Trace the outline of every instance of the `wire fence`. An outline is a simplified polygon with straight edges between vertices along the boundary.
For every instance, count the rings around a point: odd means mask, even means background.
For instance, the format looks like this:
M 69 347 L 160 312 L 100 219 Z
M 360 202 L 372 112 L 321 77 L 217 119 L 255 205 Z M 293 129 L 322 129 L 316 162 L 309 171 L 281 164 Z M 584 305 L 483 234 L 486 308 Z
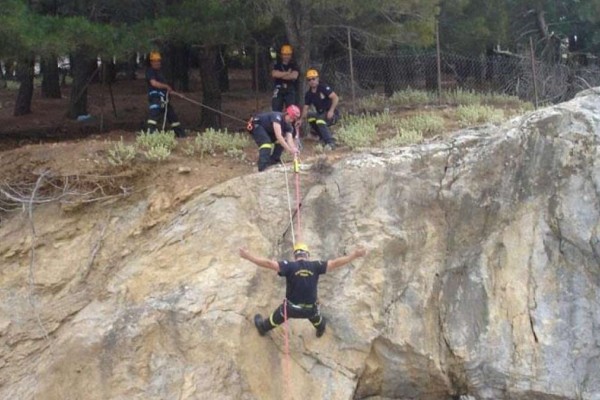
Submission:
M 321 65 L 322 77 L 340 93 L 349 94 L 353 92 L 358 97 L 376 93 L 391 96 L 393 92 L 409 88 L 434 91 L 459 89 L 480 92 L 493 92 L 516 96 L 523 100 L 538 104 L 550 104 L 569 100 L 578 92 L 589 87 L 600 86 L 600 66 L 596 60 L 592 62 L 575 62 L 548 64 L 532 59 L 531 55 L 497 54 L 472 58 L 450 53 L 440 53 L 439 64 L 436 52 L 384 55 L 355 54 L 325 61 Z M 350 66 L 350 58 L 352 58 L 352 70 Z

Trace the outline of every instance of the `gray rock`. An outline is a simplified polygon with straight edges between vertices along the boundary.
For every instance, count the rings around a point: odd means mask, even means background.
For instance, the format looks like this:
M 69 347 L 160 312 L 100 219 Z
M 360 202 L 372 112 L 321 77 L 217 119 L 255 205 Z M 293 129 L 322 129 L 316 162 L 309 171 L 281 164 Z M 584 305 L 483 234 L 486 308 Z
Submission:
M 367 257 L 321 278 L 320 300 L 330 323 L 324 338 L 317 339 L 307 321 L 291 321 L 290 350 L 291 379 L 285 377 L 285 342 L 282 328 L 260 338 L 251 323 L 254 312 L 270 313 L 284 297 L 283 280 L 240 259 L 236 250 L 243 245 L 271 258 L 289 258 L 291 238 L 284 174 L 281 169 L 240 177 L 193 197 L 158 225 L 147 225 L 146 216 L 153 207 L 147 203 L 112 205 L 111 217 L 97 204 L 78 219 L 60 220 L 54 206 L 39 207 L 34 215 L 38 234 L 33 286 L 28 285 L 30 242 L 28 226 L 16 217 L 0 228 L 0 398 L 173 399 L 281 399 L 287 394 L 293 399 L 600 399 L 600 227 L 598 146 L 600 134 L 600 95 L 591 90 L 566 103 L 534 112 L 497 128 L 460 131 L 447 142 L 356 154 L 331 166 L 302 173 L 302 235 L 316 257 L 327 260 L 362 242 L 371 250 Z

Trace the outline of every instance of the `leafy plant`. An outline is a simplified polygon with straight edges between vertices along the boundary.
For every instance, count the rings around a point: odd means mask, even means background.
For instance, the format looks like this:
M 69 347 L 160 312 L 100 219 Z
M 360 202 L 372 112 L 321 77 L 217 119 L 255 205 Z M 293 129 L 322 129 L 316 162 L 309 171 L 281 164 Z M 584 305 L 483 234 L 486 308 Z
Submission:
M 155 161 L 161 161 L 166 159 L 170 155 L 172 150 L 177 146 L 177 141 L 175 137 L 175 133 L 172 131 L 162 131 L 153 133 L 143 132 L 138 135 L 136 139 L 136 142 L 141 149 L 144 155 L 149 159 Z
M 423 136 L 421 132 L 414 130 L 405 130 L 399 129 L 397 134 L 393 137 L 385 140 L 382 142 L 383 147 L 397 147 L 402 146 L 419 143 L 423 140 Z
M 377 130 L 375 122 L 367 116 L 362 118 L 353 118 L 349 121 L 345 122 L 341 129 L 338 132 L 338 136 L 341 142 L 353 149 L 370 146 L 373 143 L 377 136 Z
M 505 118 L 504 112 L 503 110 L 484 105 L 472 105 L 468 106 L 459 106 L 456 110 L 456 115 L 460 126 L 465 127 L 488 122 L 493 123 L 497 123 L 502 122 Z
M 436 100 L 436 95 L 431 92 L 420 90 L 416 90 L 409 88 L 404 90 L 394 92 L 389 100 L 391 105 L 400 106 L 409 106 L 426 105 L 432 103 Z
M 422 136 L 429 136 L 437 134 L 444 130 L 444 121 L 442 117 L 434 114 L 427 114 L 419 114 L 400 120 L 398 127 L 400 130 L 407 131 L 416 131 Z
M 115 166 L 119 166 L 127 164 L 134 159 L 137 151 L 134 145 L 127 145 L 123 142 L 123 138 L 121 137 L 120 141 L 115 143 L 112 148 L 108 150 L 108 161 L 111 165 Z
M 194 140 L 194 150 L 200 152 L 202 158 L 206 154 L 214 155 L 218 152 L 238 152 L 249 145 L 250 141 L 248 135 L 239 133 L 231 134 L 226 130 L 223 131 L 210 128 L 201 133 L 199 133 Z
M 170 155 L 171 153 L 171 149 L 165 146 L 159 145 L 152 147 L 145 151 L 144 150 L 144 154 L 149 160 L 156 161 L 163 161 L 167 159 Z
M 466 105 L 481 104 L 482 98 L 480 94 L 475 92 L 471 90 L 466 90 L 459 88 L 458 89 L 449 91 L 444 91 L 442 94 L 442 98 L 443 102 L 449 105 Z
M 241 149 L 233 148 L 226 150 L 225 155 L 228 157 L 242 161 L 246 160 L 246 155 L 244 151 Z

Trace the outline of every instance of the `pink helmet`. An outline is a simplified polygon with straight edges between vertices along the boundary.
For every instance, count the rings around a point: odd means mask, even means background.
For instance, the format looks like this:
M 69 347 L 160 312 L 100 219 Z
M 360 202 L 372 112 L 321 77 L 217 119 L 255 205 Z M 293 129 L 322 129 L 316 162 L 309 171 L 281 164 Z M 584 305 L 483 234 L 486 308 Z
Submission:
M 286 114 L 290 116 L 294 121 L 300 118 L 301 114 L 301 112 L 298 106 L 294 105 L 291 105 L 286 108 Z

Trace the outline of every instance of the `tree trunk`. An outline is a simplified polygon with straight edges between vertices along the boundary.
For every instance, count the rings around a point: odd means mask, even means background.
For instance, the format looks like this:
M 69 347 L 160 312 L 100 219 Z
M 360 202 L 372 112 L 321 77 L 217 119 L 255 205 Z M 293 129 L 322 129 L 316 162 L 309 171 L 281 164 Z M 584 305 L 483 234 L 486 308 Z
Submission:
M 256 91 L 257 83 L 259 92 L 266 92 L 272 89 L 271 82 L 270 68 L 271 68 L 269 52 L 262 46 L 258 45 L 258 49 L 253 46 L 250 48 L 251 54 L 255 54 L 255 58 L 252 69 L 252 89 Z
M 221 94 L 218 77 L 216 72 L 215 61 L 219 50 L 218 46 L 206 46 L 199 50 L 199 60 L 203 97 L 203 104 L 215 109 L 221 110 Z M 217 129 L 221 128 L 221 115 L 203 107 L 201 113 L 201 127 L 206 128 L 211 127 Z
M 189 66 L 190 46 L 183 44 L 169 44 L 163 52 L 164 54 L 161 71 L 164 73 L 166 79 L 176 91 L 187 92 L 189 91 Z
M 285 0 L 285 11 L 282 16 L 285 23 L 286 32 L 291 44 L 294 48 L 294 58 L 300 69 L 301 74 L 309 68 L 311 43 L 312 39 L 312 26 L 310 16 L 312 1 L 306 0 Z M 306 89 L 306 83 L 304 79 L 300 79 L 300 92 L 303 93 Z M 305 96 L 300 96 L 302 103 Z
M 41 67 L 42 79 L 41 94 L 43 98 L 53 98 L 57 99 L 61 98 L 60 82 L 58 65 L 57 58 L 53 56 L 48 57 L 43 57 L 41 60 Z
M 31 113 L 31 104 L 34 86 L 34 56 L 24 57 L 19 60 L 17 67 L 17 78 L 20 83 L 19 89 L 15 103 L 14 116 L 19 116 L 29 114 Z
M 127 63 L 127 68 L 126 79 L 131 80 L 135 80 L 136 78 L 136 71 L 138 66 L 137 63 L 137 55 L 136 53 L 132 53 L 128 58 Z
M 219 51 L 217 54 L 215 65 L 218 76 L 219 81 L 219 85 L 221 92 L 225 92 L 229 91 L 229 83 L 228 68 L 225 56 L 226 54 L 226 46 L 222 45 L 223 46 L 219 46 Z
M 70 61 L 73 77 L 73 81 L 71 89 L 68 114 L 68 117 L 75 120 L 78 116 L 87 114 L 87 98 L 88 86 L 91 79 L 90 68 L 91 64 L 90 62 L 91 58 L 86 50 L 81 48 L 76 50 Z M 94 70 L 93 74 L 97 74 L 97 70 Z

